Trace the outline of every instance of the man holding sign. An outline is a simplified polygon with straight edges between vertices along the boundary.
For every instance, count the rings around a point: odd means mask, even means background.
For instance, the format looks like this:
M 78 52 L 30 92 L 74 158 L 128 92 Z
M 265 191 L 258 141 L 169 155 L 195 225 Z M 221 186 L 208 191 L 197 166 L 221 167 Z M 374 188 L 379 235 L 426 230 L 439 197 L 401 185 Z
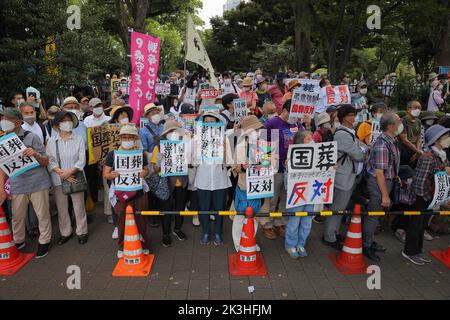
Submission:
M 36 258 L 41 258 L 46 256 L 50 247 L 51 237 L 52 233 L 49 206 L 49 190 L 51 183 L 46 167 L 49 163 L 49 159 L 45 152 L 45 148 L 36 134 L 23 130 L 21 127 L 23 119 L 19 109 L 8 108 L 0 111 L 1 119 L 0 123 L 1 127 L 7 134 L 3 139 L 12 134 L 12 138 L 7 146 L 3 147 L 1 151 L 0 161 L 7 151 L 12 152 L 12 149 L 27 147 L 23 150 L 21 157 L 19 156 L 11 163 L 9 163 L 9 170 L 2 164 L 2 169 L 0 172 L 0 185 L 3 186 L 7 175 L 10 177 L 10 181 L 12 209 L 12 225 L 14 241 L 18 249 L 25 248 L 25 222 L 28 210 L 28 205 L 30 200 L 35 210 L 38 220 L 40 234 L 39 239 L 39 243 Z M 0 191 L 0 206 L 6 199 L 6 193 L 3 187 Z M 32 162 L 37 162 L 37 164 L 29 165 Z

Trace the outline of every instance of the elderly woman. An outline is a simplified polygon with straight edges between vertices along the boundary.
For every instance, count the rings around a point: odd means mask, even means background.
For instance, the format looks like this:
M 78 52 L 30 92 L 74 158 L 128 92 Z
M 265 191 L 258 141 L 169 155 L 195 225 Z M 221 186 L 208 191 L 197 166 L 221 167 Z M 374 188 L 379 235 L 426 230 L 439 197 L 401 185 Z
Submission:
M 117 200 L 114 206 L 114 210 L 118 217 L 118 245 L 119 249 L 117 255 L 119 259 L 123 257 L 123 252 L 125 225 L 125 210 L 128 205 L 132 206 L 134 211 L 145 211 L 148 207 L 147 195 L 145 194 L 143 189 L 135 191 L 131 192 L 127 197 L 123 196 Z M 148 162 L 143 150 L 138 147 L 139 134 L 136 128 L 130 125 L 125 125 L 120 129 L 119 136 L 121 144 L 118 150 L 127 151 L 138 150 L 142 151 L 143 157 L 143 162 L 142 171 L 139 172 L 139 177 L 143 178 L 149 174 Z M 108 184 L 113 188 L 113 180 L 120 176 L 119 172 L 114 170 L 116 169 L 114 158 L 115 151 L 110 151 L 106 157 L 103 173 L 104 179 L 109 180 Z M 135 219 L 138 230 L 142 238 L 141 240 L 144 254 L 149 254 L 150 244 L 146 229 L 146 222 L 145 217 L 136 214 Z
M 63 194 L 62 181 L 65 180 L 71 183 L 76 181 L 75 177 L 78 171 L 82 172 L 86 161 L 85 148 L 84 139 L 71 131 L 78 126 L 78 120 L 75 114 L 67 111 L 58 111 L 52 122 L 53 129 L 58 133 L 50 138 L 47 147 L 47 153 L 49 156 L 49 161 L 48 170 L 50 173 L 55 192 L 56 203 L 58 211 L 58 219 L 61 236 L 57 242 L 59 246 L 65 243 L 72 237 L 72 228 L 69 212 L 68 195 Z M 76 233 L 80 244 L 85 244 L 88 239 L 88 229 L 84 198 L 84 191 L 70 194 L 72 200 L 75 219 L 76 221 Z
M 133 117 L 133 110 L 130 106 L 124 105 L 126 106 L 116 106 L 111 109 L 109 114 L 111 118 L 109 122 L 113 124 L 115 123 L 124 125 L 129 123 L 132 121 Z
M 422 211 L 428 208 L 433 198 L 435 182 L 434 180 L 436 172 L 450 172 L 449 164 L 445 150 L 450 147 L 450 142 L 449 129 L 439 125 L 432 125 L 425 133 L 425 143 L 432 150 L 423 154 L 419 157 L 412 183 L 412 190 L 416 198 L 415 202 L 411 208 L 417 211 Z M 406 229 L 406 241 L 402 256 L 417 265 L 423 265 L 432 261 L 423 254 L 423 247 L 424 233 L 427 219 L 422 215 L 410 217 Z

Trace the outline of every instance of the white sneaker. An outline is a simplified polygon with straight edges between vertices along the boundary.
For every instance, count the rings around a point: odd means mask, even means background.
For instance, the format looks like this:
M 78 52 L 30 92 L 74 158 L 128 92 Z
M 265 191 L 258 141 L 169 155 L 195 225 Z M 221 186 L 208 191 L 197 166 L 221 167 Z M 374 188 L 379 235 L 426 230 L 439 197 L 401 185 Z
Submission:
M 112 239 L 116 239 L 114 240 L 118 239 L 118 229 L 119 228 L 115 227 L 113 232 L 112 235 Z
M 194 216 L 193 215 L 192 224 L 197 227 L 200 226 L 200 223 L 198 215 Z
M 118 250 L 117 253 L 117 258 L 119 259 L 123 258 L 123 256 L 124 254 L 122 250 Z
M 394 234 L 395 236 L 400 242 L 405 243 L 406 241 L 406 232 L 402 229 L 397 229 Z
M 424 240 L 428 241 L 432 241 L 434 239 L 432 235 L 425 230 L 424 233 Z
M 109 220 L 107 220 L 109 224 L 113 224 L 114 222 L 111 214 L 110 216 L 109 214 L 108 219 Z

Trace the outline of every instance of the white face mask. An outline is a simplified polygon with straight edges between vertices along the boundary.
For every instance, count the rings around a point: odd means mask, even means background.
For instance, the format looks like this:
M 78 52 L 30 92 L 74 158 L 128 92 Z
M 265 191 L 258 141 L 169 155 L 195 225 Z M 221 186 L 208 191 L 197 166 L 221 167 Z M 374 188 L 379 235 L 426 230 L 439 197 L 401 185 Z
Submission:
M 15 124 L 12 122 L 8 120 L 1 120 L 0 122 L 0 126 L 3 131 L 6 132 L 10 132 L 14 130 L 15 128 Z
M 251 87 L 244 87 L 243 90 L 247 92 L 251 90 Z
M 404 127 L 403 123 L 401 123 L 398 128 L 396 132 L 395 133 L 396 137 L 397 136 L 403 132 L 404 128 Z
M 426 125 L 431 126 L 434 124 L 434 120 L 425 120 Z
M 365 89 L 360 89 L 360 91 L 359 91 L 361 95 L 366 95 L 368 90 L 366 89 L 368 88 L 363 88 Z
M 323 124 L 322 127 L 326 129 L 331 129 L 331 123 L 328 122 L 328 123 Z
M 443 149 L 446 149 L 450 147 L 450 137 L 448 137 L 440 141 L 440 143 Z
M 103 107 L 96 107 L 94 108 L 93 109 L 93 114 L 98 116 L 102 115 L 103 111 Z
M 73 124 L 72 121 L 64 121 L 66 122 L 61 122 L 59 125 L 60 130 L 66 132 L 71 132 L 73 128 Z
M 151 119 L 152 122 L 157 125 L 157 123 L 158 125 L 161 119 L 161 116 L 158 114 L 156 114 L 152 116 Z
M 421 110 L 419 109 L 415 109 L 411 111 L 411 115 L 415 117 L 419 117 L 421 112 Z
M 127 118 L 123 118 L 119 120 L 119 123 L 122 124 L 128 124 L 129 123 L 129 119 Z
M 34 115 L 30 116 L 27 116 L 23 118 L 24 121 L 30 125 L 33 125 L 34 124 L 36 120 L 36 116 Z
M 226 85 L 231 85 L 232 82 L 231 79 L 225 79 L 224 82 Z
M 135 145 L 135 141 L 122 141 L 121 144 L 122 148 L 126 149 L 130 149 L 134 147 Z

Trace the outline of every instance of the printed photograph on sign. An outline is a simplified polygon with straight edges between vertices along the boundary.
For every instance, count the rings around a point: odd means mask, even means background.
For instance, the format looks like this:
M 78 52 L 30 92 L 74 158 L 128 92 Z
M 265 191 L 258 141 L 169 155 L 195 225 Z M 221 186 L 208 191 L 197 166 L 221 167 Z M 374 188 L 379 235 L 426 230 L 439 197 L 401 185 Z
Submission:
M 114 157 L 115 171 L 119 172 L 119 177 L 114 179 L 115 190 L 122 191 L 132 191 L 141 190 L 143 187 L 143 179 L 138 176 L 143 169 L 143 154 L 142 150 L 122 151 L 124 150 L 114 150 Z
M 171 91 L 171 85 L 168 83 L 156 83 L 155 90 L 156 95 L 170 95 Z

